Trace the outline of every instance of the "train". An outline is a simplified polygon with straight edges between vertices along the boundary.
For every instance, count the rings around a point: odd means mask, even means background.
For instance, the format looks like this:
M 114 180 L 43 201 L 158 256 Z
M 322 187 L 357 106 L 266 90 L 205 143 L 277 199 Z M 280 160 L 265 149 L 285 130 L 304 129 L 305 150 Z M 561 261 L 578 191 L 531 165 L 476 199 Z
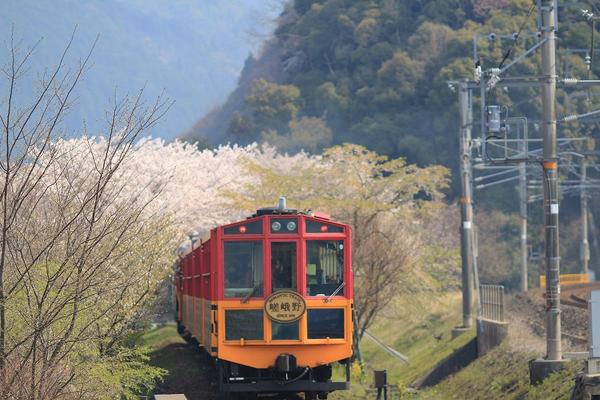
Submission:
M 325 399 L 332 391 L 348 389 L 350 384 L 350 364 L 352 359 L 353 317 L 352 229 L 349 225 L 333 221 L 328 214 L 287 208 L 282 197 L 277 207 L 261 208 L 244 220 L 212 228 L 208 237 L 197 241 L 180 253 L 175 268 L 175 315 L 179 334 L 198 345 L 215 363 L 218 388 L 222 398 L 251 397 L 263 393 L 303 393 L 306 399 Z M 332 379 L 332 365 L 341 364 L 338 380 Z

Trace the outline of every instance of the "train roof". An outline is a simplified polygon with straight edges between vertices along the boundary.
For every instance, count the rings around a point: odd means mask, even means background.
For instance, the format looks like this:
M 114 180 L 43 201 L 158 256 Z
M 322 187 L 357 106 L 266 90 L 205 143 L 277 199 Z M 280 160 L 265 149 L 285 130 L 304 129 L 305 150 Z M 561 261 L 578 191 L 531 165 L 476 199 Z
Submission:
M 234 226 L 252 219 L 258 220 L 268 216 L 296 216 L 307 217 L 330 222 L 339 225 L 347 225 L 342 223 L 331 221 L 331 216 L 328 214 L 312 210 L 300 211 L 301 210 L 286 207 L 286 201 L 284 197 L 280 197 L 278 206 L 274 207 L 266 207 L 257 209 L 255 213 L 251 215 L 244 220 L 235 221 L 227 224 L 222 224 L 210 230 L 220 227 L 225 227 Z M 192 246 L 190 246 L 190 240 L 183 243 L 178 247 L 177 252 L 178 256 L 182 258 L 186 256 L 196 249 L 201 246 L 202 243 L 207 241 L 209 237 L 204 237 L 200 240 L 194 241 Z

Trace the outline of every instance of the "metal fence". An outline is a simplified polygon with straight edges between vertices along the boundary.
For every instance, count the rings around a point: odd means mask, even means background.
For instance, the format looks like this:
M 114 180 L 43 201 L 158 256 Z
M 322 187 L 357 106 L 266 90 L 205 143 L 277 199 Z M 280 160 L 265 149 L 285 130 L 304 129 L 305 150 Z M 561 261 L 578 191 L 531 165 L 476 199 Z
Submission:
M 485 319 L 504 322 L 504 287 L 500 285 L 480 285 L 479 289 L 480 289 L 479 293 L 481 302 L 481 317 Z

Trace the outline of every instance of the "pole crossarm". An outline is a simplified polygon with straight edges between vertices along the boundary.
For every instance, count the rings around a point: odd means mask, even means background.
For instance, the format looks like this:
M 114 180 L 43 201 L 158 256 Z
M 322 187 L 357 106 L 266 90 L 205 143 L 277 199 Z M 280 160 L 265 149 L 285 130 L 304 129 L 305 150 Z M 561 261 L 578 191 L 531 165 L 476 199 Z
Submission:
M 475 188 L 478 189 L 483 189 L 489 187 L 495 186 L 499 184 L 505 183 L 511 181 L 517 180 L 521 177 L 518 175 L 512 177 L 503 179 L 493 182 L 484 184 L 476 185 Z
M 548 38 L 543 38 L 543 39 L 537 42 L 537 43 L 511 62 L 501 69 L 500 68 L 499 75 L 500 75 L 506 72 L 508 69 L 522 60 L 532 53 L 548 41 Z
M 495 177 L 518 171 L 519 169 L 516 167 L 512 167 L 512 168 L 498 172 L 493 173 L 486 175 L 474 178 L 474 182 L 479 182 L 485 180 Z

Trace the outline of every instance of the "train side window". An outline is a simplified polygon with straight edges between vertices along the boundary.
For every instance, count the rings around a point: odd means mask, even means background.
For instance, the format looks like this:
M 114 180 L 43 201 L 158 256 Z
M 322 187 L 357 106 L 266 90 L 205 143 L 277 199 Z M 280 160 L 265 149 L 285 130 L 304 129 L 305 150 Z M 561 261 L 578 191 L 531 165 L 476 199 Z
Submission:
M 344 269 L 344 248 L 343 241 L 339 240 L 335 241 L 331 240 L 306 240 L 306 272 L 307 294 L 310 296 L 317 296 L 344 295 L 344 289 L 343 285 L 344 279 L 343 273 Z
M 226 298 L 239 297 L 261 297 L 263 294 L 263 248 L 262 241 L 228 241 L 224 243 L 224 274 L 225 286 L 224 294 Z
M 242 338 L 246 340 L 262 340 L 264 335 L 263 316 L 263 310 L 225 310 L 225 336 L 226 340 L 238 340 Z
M 281 289 L 297 289 L 296 274 L 296 242 L 271 242 L 271 261 L 272 283 L 272 290 L 275 291 Z
M 344 309 L 309 309 L 307 316 L 307 335 L 309 339 L 344 338 Z

